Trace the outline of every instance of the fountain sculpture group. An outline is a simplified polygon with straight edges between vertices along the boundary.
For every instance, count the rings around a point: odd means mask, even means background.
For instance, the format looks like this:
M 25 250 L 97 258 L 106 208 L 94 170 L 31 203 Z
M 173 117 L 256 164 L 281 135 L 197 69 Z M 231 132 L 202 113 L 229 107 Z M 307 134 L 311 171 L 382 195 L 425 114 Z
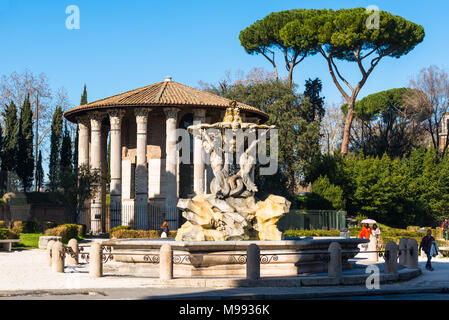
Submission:
M 211 124 L 203 124 L 190 126 L 187 130 L 194 135 L 199 135 L 203 142 L 203 149 L 209 155 L 210 163 L 214 176 L 210 186 L 211 194 L 200 194 L 191 199 L 180 199 L 177 205 L 187 220 L 177 232 L 176 241 L 220 241 L 256 239 L 261 240 L 281 240 L 282 234 L 277 228 L 276 224 L 280 217 L 289 211 L 290 202 L 282 196 L 271 195 L 264 201 L 256 201 L 255 194 L 258 190 L 251 176 L 255 166 L 255 155 L 256 147 L 264 146 L 261 142 L 275 126 L 260 125 L 252 123 L 243 123 L 234 100 L 228 109 L 222 122 Z M 236 164 L 232 160 L 234 155 L 236 155 Z M 255 138 L 257 130 L 260 136 Z

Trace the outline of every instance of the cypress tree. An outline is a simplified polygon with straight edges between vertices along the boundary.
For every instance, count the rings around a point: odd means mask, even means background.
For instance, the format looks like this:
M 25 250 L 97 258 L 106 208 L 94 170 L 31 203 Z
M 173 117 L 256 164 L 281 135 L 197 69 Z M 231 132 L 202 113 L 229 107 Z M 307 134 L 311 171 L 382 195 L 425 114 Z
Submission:
M 0 128 L 0 159 L 1 163 L 0 168 L 0 192 L 1 194 L 5 193 L 6 189 L 6 170 L 4 170 L 3 162 L 4 152 L 4 143 L 3 130 L 1 125 Z
M 78 126 L 77 124 L 75 140 L 74 144 L 73 165 L 73 169 L 76 171 L 78 167 L 78 147 L 79 135 Z M 84 105 L 88 103 L 87 100 L 87 92 L 86 85 L 84 85 L 84 88 L 83 93 L 81 97 L 80 105 Z
M 51 128 L 51 143 L 50 150 L 49 173 L 48 175 L 49 179 L 49 186 L 52 191 L 56 190 L 58 186 L 59 177 L 60 169 L 60 156 L 62 140 L 62 130 L 63 114 L 61 106 L 58 106 L 55 111 L 53 115 L 52 123 Z
M 22 182 L 22 185 L 25 192 L 31 187 L 33 178 L 34 168 L 33 139 L 33 121 L 32 119 L 33 115 L 31 105 L 29 100 L 29 96 L 27 96 L 24 101 L 23 105 L 21 109 L 21 115 L 19 121 L 18 137 L 17 166 L 17 174 Z
M 5 170 L 10 172 L 15 171 L 16 167 L 16 161 L 18 133 L 18 127 L 17 110 L 16 106 L 12 100 L 8 108 L 7 107 L 3 113 L 3 116 L 5 120 L 5 127 L 4 150 L 2 160 L 2 165 Z
M 61 148 L 60 159 L 60 164 L 61 170 L 73 171 L 72 170 L 72 143 L 70 135 L 67 126 L 67 122 L 65 122 Z
M 42 155 L 40 150 L 38 160 L 36 171 L 37 171 L 37 181 L 38 191 L 44 184 L 44 174 L 42 164 Z

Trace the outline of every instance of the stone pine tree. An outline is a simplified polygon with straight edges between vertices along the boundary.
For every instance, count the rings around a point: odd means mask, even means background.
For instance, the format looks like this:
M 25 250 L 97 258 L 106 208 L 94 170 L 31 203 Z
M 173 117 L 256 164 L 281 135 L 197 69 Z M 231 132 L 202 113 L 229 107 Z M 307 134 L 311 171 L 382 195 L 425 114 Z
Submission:
M 78 126 L 77 124 L 75 139 L 74 144 L 73 165 L 73 169 L 76 170 L 77 170 L 78 166 L 78 147 L 79 135 Z M 81 97 L 80 105 L 84 105 L 88 103 L 87 98 L 87 89 L 85 84 L 84 87 L 83 93 Z
M 24 101 L 21 111 L 18 128 L 18 137 L 17 166 L 17 174 L 21 181 L 24 191 L 26 191 L 31 187 L 33 178 L 34 168 L 33 141 L 33 114 L 29 96 L 27 96 Z
M 50 149 L 49 172 L 48 176 L 49 180 L 49 185 L 50 190 L 54 191 L 58 188 L 58 184 L 60 169 L 60 156 L 62 140 L 62 136 L 63 114 L 62 109 L 59 105 L 54 112 L 51 127 L 51 142 Z
M 418 44 L 424 40 L 424 28 L 401 17 L 384 11 L 370 12 L 363 8 L 353 8 L 355 9 L 323 10 L 307 19 L 298 19 L 287 24 L 280 31 L 280 36 L 285 45 L 297 48 L 314 48 L 324 57 L 332 79 L 334 83 L 348 104 L 348 111 L 346 115 L 343 136 L 341 153 L 345 156 L 348 152 L 350 134 L 352 122 L 354 118 L 354 105 L 361 90 L 377 65 L 385 57 L 399 58 L 409 53 Z M 336 65 L 338 60 L 345 62 L 352 62 L 361 74 L 358 82 L 351 84 L 347 77 L 343 75 L 341 66 Z
M 44 183 L 44 175 L 42 163 L 42 154 L 40 150 L 39 153 L 37 165 L 36 171 L 37 173 L 37 185 L 39 191 L 42 186 L 43 188 Z
M 4 143 L 4 149 L 2 155 L 2 169 L 5 173 L 5 182 L 7 185 L 7 189 L 10 184 L 11 178 L 11 174 L 16 171 L 17 152 L 18 148 L 17 146 L 18 140 L 18 126 L 17 109 L 15 104 L 12 100 L 9 105 L 5 109 L 3 113 L 3 117 L 5 122 Z
M 303 21 L 309 19 L 313 16 L 320 14 L 321 10 L 294 9 L 278 12 L 274 12 L 270 14 L 262 19 L 257 21 L 240 32 L 239 37 L 241 45 L 248 54 L 262 55 L 272 64 L 277 80 L 278 78 L 278 70 L 275 59 L 275 55 L 276 51 L 280 51 L 281 56 L 284 61 L 286 70 L 288 71 L 288 79 L 289 85 L 293 83 L 293 69 L 308 56 L 313 55 L 317 53 L 316 49 L 312 46 L 308 46 L 303 43 L 296 45 L 296 43 L 288 44 L 281 36 L 280 32 L 284 26 L 293 21 Z

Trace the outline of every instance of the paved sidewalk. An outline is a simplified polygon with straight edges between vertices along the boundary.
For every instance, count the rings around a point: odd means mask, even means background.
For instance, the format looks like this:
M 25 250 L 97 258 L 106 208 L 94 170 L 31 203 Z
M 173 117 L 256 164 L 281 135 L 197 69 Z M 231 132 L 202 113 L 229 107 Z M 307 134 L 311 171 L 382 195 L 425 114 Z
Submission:
M 295 287 L 287 288 L 273 287 L 267 288 L 261 287 L 253 288 L 249 287 L 229 288 L 200 288 L 168 287 L 163 285 L 155 286 L 153 278 L 110 275 L 97 279 L 90 279 L 86 266 L 76 267 L 67 267 L 64 274 L 53 273 L 46 264 L 45 251 L 37 250 L 26 250 L 7 253 L 0 251 L 0 298 L 30 299 L 35 298 L 46 299 L 179 299 L 299 299 L 356 295 L 361 296 L 366 295 L 404 293 L 439 293 L 449 288 L 449 259 L 435 259 L 433 263 L 435 271 L 431 272 L 424 269 L 425 261 L 420 259 L 420 266 L 423 271 L 422 275 L 414 279 L 408 281 L 381 285 L 379 290 L 369 290 L 364 286 L 347 286 Z

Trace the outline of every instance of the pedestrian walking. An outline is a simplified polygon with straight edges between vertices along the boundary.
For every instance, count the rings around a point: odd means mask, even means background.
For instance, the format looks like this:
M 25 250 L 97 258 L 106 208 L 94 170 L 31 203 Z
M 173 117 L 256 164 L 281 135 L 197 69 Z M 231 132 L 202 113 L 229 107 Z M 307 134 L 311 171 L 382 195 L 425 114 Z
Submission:
M 159 233 L 160 238 L 167 238 L 169 233 L 168 222 L 166 221 L 164 221 L 160 228 Z
M 426 269 L 430 271 L 434 270 L 432 267 L 431 261 L 432 257 L 432 247 L 437 244 L 432 234 L 432 230 L 428 228 L 426 236 L 423 237 L 420 244 L 419 249 L 419 253 L 422 249 L 426 254 L 427 258 Z

